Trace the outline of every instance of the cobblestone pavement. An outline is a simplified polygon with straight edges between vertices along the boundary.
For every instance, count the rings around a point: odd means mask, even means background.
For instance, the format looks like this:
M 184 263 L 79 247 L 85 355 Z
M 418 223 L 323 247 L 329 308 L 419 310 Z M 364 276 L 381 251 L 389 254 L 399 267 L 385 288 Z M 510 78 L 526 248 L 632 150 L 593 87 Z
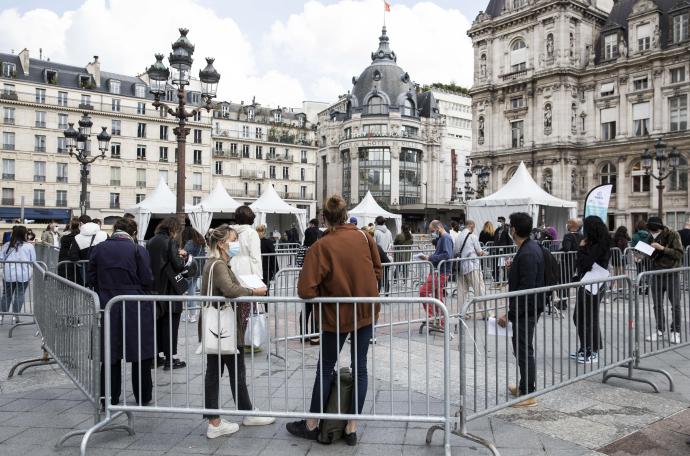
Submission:
M 656 380 L 663 388 L 660 394 L 651 393 L 648 386 L 614 379 L 604 386 L 596 377 L 576 383 L 540 397 L 538 406 L 529 410 L 509 409 L 469 423 L 468 431 L 494 441 L 502 455 L 569 455 L 689 454 L 683 438 L 690 434 L 688 406 L 690 402 L 690 347 L 684 347 L 645 360 L 646 366 L 664 368 L 674 376 L 676 387 L 674 392 L 669 392 L 664 379 L 657 375 L 644 373 L 639 376 Z M 293 438 L 285 431 L 286 420 L 279 420 L 274 426 L 243 428 L 232 437 L 206 440 L 204 421 L 197 415 L 178 416 L 149 413 L 135 415 L 134 425 L 136 436 L 117 431 L 100 434 L 92 439 L 90 455 L 178 455 L 201 454 L 228 455 L 316 455 L 442 455 L 441 434 L 437 433 L 431 446 L 425 446 L 427 425 L 383 422 L 360 423 L 360 444 L 353 448 L 340 443 L 329 446 Z M 70 440 L 64 448 L 54 449 L 55 442 L 70 430 L 87 428 L 93 421 L 91 406 L 56 365 L 33 368 L 8 380 L 7 372 L 18 361 L 41 356 L 34 326 L 17 328 L 12 339 L 7 337 L 9 326 L 0 326 L 0 455 L 78 455 L 79 438 Z M 459 437 L 452 436 L 453 454 L 491 454 L 486 449 Z

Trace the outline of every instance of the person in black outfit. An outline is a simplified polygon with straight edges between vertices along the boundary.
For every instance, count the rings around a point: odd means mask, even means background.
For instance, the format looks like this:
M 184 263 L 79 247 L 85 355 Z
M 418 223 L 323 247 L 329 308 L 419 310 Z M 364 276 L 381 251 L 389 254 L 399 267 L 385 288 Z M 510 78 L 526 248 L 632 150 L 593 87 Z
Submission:
M 505 217 L 497 217 L 497 227 L 494 233 L 494 246 L 508 246 L 513 245 L 513 241 L 510 237 L 509 233 L 510 227 L 505 224 Z M 494 258 L 494 282 L 502 282 L 501 272 L 504 270 L 504 266 Z M 495 255 L 505 254 L 505 249 L 497 249 L 497 252 L 493 253 Z
M 78 218 L 72 217 L 65 229 L 65 234 L 60 239 L 60 249 L 58 255 L 58 262 L 68 261 L 71 247 L 74 242 L 75 237 L 79 232 L 80 223 Z M 78 272 L 76 268 L 70 267 L 66 264 L 61 264 L 57 271 L 58 275 L 71 281 L 77 283 L 84 283 L 81 279 L 76 276 L 77 272 Z
M 679 230 L 678 232 L 680 236 L 682 245 L 684 250 L 688 248 L 690 245 L 690 221 L 689 221 L 684 224 L 684 225 L 683 229 Z
M 595 294 L 584 287 L 578 287 L 576 308 L 573 314 L 573 318 L 577 331 L 579 343 L 579 350 L 575 353 L 571 353 L 570 357 L 582 364 L 598 363 L 598 352 L 602 345 L 599 324 L 599 302 L 605 292 L 604 285 L 600 284 Z M 589 216 L 584 221 L 583 228 L 585 235 L 579 246 L 576 260 L 577 278 L 580 282 L 587 272 L 591 271 L 595 263 L 604 269 L 608 269 L 611 253 L 612 241 L 607 227 L 598 216 Z
M 262 264 L 263 278 L 266 285 L 270 288 L 270 284 L 278 270 L 275 246 L 274 242 L 270 239 L 266 237 L 266 225 L 261 224 L 256 229 L 260 239 L 260 246 L 262 257 Z
M 543 295 L 530 294 L 509 299 L 507 314 L 500 317 L 497 323 L 504 328 L 509 320 L 512 324 L 512 343 L 520 374 L 519 384 L 508 387 L 512 395 L 517 396 L 529 394 L 536 391 L 537 368 L 534 347 L 535 328 L 544 308 L 544 299 Z M 510 215 L 510 227 L 511 235 L 518 247 L 518 250 L 509 266 L 508 277 L 508 283 L 509 291 L 528 290 L 544 286 L 544 254 L 539 243 L 529 238 L 533 225 L 532 217 L 526 213 L 517 212 Z M 537 405 L 536 400 L 531 398 L 516 404 L 516 407 L 532 407 Z
M 309 225 L 304 234 L 304 247 L 310 247 L 314 243 L 320 238 L 322 234 L 318 227 L 319 224 L 317 219 L 313 219 L 309 221 Z
M 173 295 L 177 294 L 171 282 L 170 274 L 176 275 L 184 270 L 185 262 L 180 255 L 180 248 L 177 238 L 181 231 L 180 223 L 174 216 L 165 219 L 157 226 L 154 237 L 149 240 L 146 247 L 149 253 L 154 280 L 154 290 L 157 295 Z M 179 325 L 183 308 L 183 302 L 157 301 L 157 343 L 158 351 L 163 353 L 165 358 L 163 362 L 164 370 L 176 369 L 185 367 L 186 363 L 174 357 L 177 353 L 177 344 Z

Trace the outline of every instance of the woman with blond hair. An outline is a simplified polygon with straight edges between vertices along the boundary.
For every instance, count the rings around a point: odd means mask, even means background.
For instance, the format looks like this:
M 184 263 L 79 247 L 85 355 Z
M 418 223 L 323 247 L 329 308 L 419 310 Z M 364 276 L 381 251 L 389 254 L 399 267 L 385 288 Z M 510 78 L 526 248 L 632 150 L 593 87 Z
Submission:
M 494 235 L 495 231 L 493 225 L 490 221 L 486 221 L 479 235 L 479 243 L 485 246 L 488 242 L 492 242 L 494 239 Z
M 231 260 L 239 254 L 241 249 L 238 240 L 238 233 L 225 223 L 209 233 L 209 259 L 205 264 L 202 276 L 202 296 L 220 296 L 233 299 L 242 296 L 265 296 L 266 287 L 253 289 L 242 286 L 231 268 Z M 242 315 L 235 304 L 229 304 L 234 308 L 237 342 L 237 353 L 225 355 L 206 354 L 205 390 L 205 409 L 219 409 L 219 395 L 220 381 L 224 368 L 228 369 L 232 395 L 239 410 L 253 410 L 247 386 L 243 349 L 245 328 Z M 208 422 L 207 435 L 210 439 L 232 434 L 239 430 L 239 424 L 219 419 L 219 415 L 204 415 Z M 269 425 L 276 420 L 270 417 L 244 416 L 243 425 L 248 426 Z M 199 318 L 199 335 L 204 325 Z M 212 277 L 211 284 L 208 277 Z M 211 305 L 217 306 L 218 302 Z

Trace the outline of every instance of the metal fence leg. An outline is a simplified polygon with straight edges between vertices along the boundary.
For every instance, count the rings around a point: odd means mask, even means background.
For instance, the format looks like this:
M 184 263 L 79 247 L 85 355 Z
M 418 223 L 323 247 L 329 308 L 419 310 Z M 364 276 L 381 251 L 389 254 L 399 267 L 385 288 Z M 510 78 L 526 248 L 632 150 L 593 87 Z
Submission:
M 106 416 L 103 421 L 97 423 L 89 429 L 73 431 L 67 434 L 60 439 L 56 445 L 56 447 L 61 447 L 64 443 L 66 441 L 74 436 L 83 435 L 80 447 L 80 452 L 81 456 L 86 456 L 88 443 L 91 437 L 95 433 L 116 430 L 122 430 L 127 431 L 130 436 L 136 435 L 132 425 L 132 415 L 128 412 L 117 412 L 109 417 Z M 127 424 L 122 424 L 110 425 L 111 422 L 123 414 L 127 416 L 128 420 Z
M 21 375 L 28 368 L 48 365 L 57 364 L 56 361 L 51 358 L 47 351 L 43 350 L 43 356 L 39 358 L 23 361 L 16 364 L 11 368 L 8 375 L 8 379 L 12 378 L 17 370 L 17 375 Z
M 17 327 L 22 326 L 36 325 L 35 319 L 34 321 L 32 317 L 32 321 L 22 322 L 15 323 L 10 329 L 8 333 L 8 338 L 12 338 L 13 332 Z
M 611 373 L 608 371 L 605 372 L 602 379 L 602 383 L 607 383 L 608 380 L 612 378 L 616 378 L 635 382 L 647 384 L 652 387 L 655 393 L 660 393 L 659 389 L 655 383 L 649 380 L 638 378 L 633 376 L 633 369 L 635 368 L 632 361 L 625 366 L 628 370 L 627 374 Z M 672 380 L 671 383 L 672 386 Z M 673 391 L 673 389 L 670 390 Z

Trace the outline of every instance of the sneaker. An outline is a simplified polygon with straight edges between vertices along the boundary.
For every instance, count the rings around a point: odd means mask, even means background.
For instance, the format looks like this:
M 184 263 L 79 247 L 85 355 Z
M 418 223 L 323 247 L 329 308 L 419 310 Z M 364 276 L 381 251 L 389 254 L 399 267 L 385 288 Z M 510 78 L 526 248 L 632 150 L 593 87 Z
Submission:
M 582 353 L 578 356 L 577 361 L 580 364 L 588 364 L 597 363 L 598 361 L 598 353 L 594 352 L 589 355 Z
M 677 344 L 681 343 L 681 336 L 680 332 L 671 332 L 670 335 L 670 340 L 671 344 Z
M 207 429 L 206 437 L 210 439 L 214 439 L 222 436 L 229 435 L 233 434 L 239 431 L 239 424 L 222 420 L 218 426 L 214 426 L 209 423 Z
M 197 320 L 197 316 L 195 315 L 193 316 L 191 316 L 188 321 L 191 323 L 195 323 L 199 320 Z
M 655 334 L 651 334 L 645 338 L 645 341 L 650 342 L 655 342 L 663 339 L 665 333 L 662 331 L 657 330 Z
M 534 398 L 530 398 L 516 404 L 512 405 L 513 408 L 525 408 L 534 407 L 538 405 L 536 399 Z
M 515 397 L 519 396 L 519 390 L 517 385 L 511 385 L 513 384 L 509 385 L 508 386 L 508 390 L 511 395 Z
M 249 416 L 245 416 L 242 423 L 245 426 L 260 426 L 269 425 L 274 423 L 276 419 L 273 417 Z
M 582 356 L 583 356 L 583 350 L 581 349 L 579 349 L 575 352 L 571 352 L 568 356 L 572 359 L 577 359 Z

